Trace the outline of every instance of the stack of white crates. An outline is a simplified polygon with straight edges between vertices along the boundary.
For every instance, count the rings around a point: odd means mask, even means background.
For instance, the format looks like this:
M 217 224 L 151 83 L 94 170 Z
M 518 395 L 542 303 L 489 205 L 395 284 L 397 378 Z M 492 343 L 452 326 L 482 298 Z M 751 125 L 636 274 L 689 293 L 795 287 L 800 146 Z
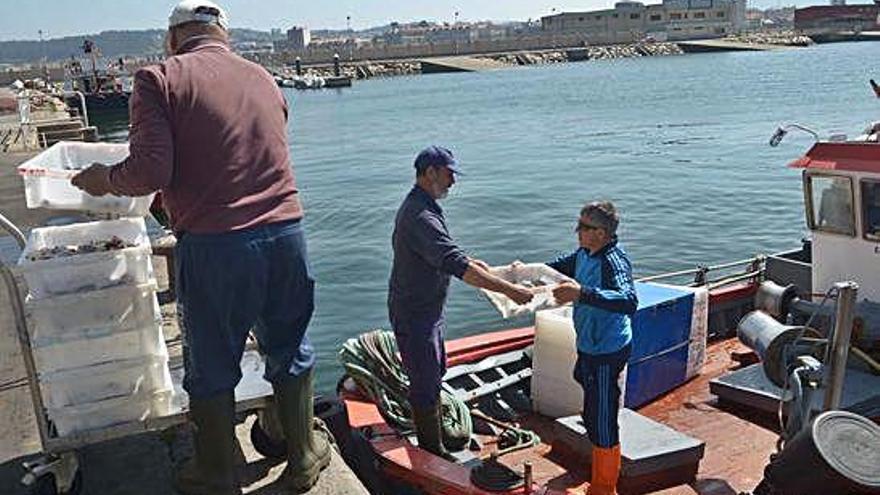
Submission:
M 17 266 L 28 287 L 26 309 L 35 361 L 48 416 L 61 436 L 167 414 L 173 390 L 168 365 L 168 354 L 163 336 L 149 241 L 143 217 L 134 217 L 33 229 Z M 51 250 L 62 251 L 70 247 L 104 243 L 115 237 L 125 243 L 121 249 L 98 250 L 54 257 Z M 120 206 L 119 214 L 144 213 L 138 208 L 132 211 L 132 201 L 149 204 L 149 198 L 109 198 Z M 65 146 L 82 147 L 98 146 L 98 151 L 86 148 L 86 161 L 96 159 L 95 154 L 109 150 L 119 155 L 119 150 L 85 143 L 60 143 Z M 90 197 L 78 204 L 85 211 L 103 198 Z M 72 196 L 64 181 L 47 188 Z M 64 169 L 79 168 L 69 161 L 61 163 Z M 51 192 L 41 204 L 55 201 Z M 66 150 L 66 156 L 77 156 L 77 150 Z M 59 160 L 49 159 L 48 163 L 57 165 Z

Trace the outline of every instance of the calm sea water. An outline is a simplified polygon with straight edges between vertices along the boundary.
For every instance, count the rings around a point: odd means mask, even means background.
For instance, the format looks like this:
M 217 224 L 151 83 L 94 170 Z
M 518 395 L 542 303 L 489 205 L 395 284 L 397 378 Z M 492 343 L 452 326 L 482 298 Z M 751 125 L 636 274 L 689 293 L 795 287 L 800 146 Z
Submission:
M 621 238 L 639 276 L 738 259 L 798 246 L 805 232 L 799 174 L 784 165 L 807 150 L 812 140 L 808 135 L 790 134 L 778 149 L 766 144 L 778 123 L 796 121 L 822 131 L 856 134 L 880 114 L 880 103 L 868 87 L 868 78 L 879 78 L 874 43 L 854 43 L 760 53 L 729 53 L 589 62 L 478 73 L 420 76 L 356 82 L 351 89 L 285 93 L 291 105 L 290 140 L 297 178 L 307 210 L 306 224 L 311 261 L 317 281 L 317 309 L 308 333 L 319 352 L 318 388 L 329 392 L 341 373 L 336 354 L 342 341 L 373 328 L 389 328 L 385 304 L 391 260 L 390 239 L 396 209 L 413 182 L 412 159 L 423 146 L 436 143 L 452 148 L 467 172 L 442 203 L 453 235 L 470 255 L 498 265 L 513 260 L 544 261 L 577 246 L 573 229 L 580 206 L 589 199 L 612 199 L 622 210 Z M 454 281 L 448 304 L 448 338 L 528 324 L 530 319 L 503 320 L 476 290 Z

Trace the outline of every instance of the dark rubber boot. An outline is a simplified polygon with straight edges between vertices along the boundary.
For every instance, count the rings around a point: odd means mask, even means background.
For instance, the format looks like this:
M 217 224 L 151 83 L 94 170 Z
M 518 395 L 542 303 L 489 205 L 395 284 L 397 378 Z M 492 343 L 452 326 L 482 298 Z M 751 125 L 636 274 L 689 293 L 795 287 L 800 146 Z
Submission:
M 441 409 L 439 402 L 433 406 L 426 408 L 413 408 L 413 421 L 415 425 L 419 447 L 446 459 L 451 460 L 453 459 L 444 446 L 442 440 Z
M 208 399 L 190 399 L 190 419 L 194 424 L 194 435 L 195 457 L 185 462 L 175 475 L 174 485 L 177 492 L 183 495 L 241 495 L 235 474 L 236 450 L 240 451 L 234 431 L 235 417 L 234 395 L 232 391 L 222 393 Z
M 316 430 L 313 412 L 312 369 L 297 377 L 288 376 L 273 385 L 278 414 L 287 444 L 288 456 L 287 466 L 282 476 L 282 483 L 290 490 L 299 493 L 309 490 L 317 481 L 321 471 L 329 465 L 331 458 L 331 447 L 328 433 L 320 428 Z

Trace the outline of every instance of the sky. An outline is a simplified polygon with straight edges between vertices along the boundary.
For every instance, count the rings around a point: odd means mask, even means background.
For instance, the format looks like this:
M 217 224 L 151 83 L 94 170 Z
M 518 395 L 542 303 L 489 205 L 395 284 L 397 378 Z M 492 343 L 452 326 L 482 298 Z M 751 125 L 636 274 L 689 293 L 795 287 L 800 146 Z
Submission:
M 312 29 L 344 29 L 347 25 L 346 16 L 351 16 L 351 28 L 360 29 L 387 24 L 391 21 L 405 22 L 423 20 L 453 22 L 456 10 L 460 21 L 494 20 L 498 21 L 536 19 L 555 11 L 581 11 L 611 8 L 615 0 L 470 0 L 215 0 L 228 10 L 232 27 L 252 28 L 267 31 L 274 27 L 286 29 L 293 25 L 305 25 Z M 0 41 L 23 39 L 39 39 L 41 29 L 45 39 L 113 30 L 164 28 L 170 11 L 177 2 L 166 0 L 0 0 Z M 819 0 L 749 0 L 749 5 L 762 8 L 796 4 L 800 6 L 827 3 Z M 660 3 L 660 0 L 643 0 L 643 3 Z

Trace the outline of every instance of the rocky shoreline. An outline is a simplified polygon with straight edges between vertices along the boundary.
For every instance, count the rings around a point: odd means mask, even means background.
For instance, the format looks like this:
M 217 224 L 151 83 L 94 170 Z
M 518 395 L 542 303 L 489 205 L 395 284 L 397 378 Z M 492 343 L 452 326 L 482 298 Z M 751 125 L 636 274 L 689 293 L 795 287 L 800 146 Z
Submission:
M 589 60 L 598 60 L 653 56 L 679 55 L 683 53 L 675 43 L 653 43 L 648 44 L 614 45 L 562 50 L 549 50 L 537 52 L 528 52 L 480 55 L 474 58 L 491 59 L 512 66 L 553 64 Z M 403 61 L 358 62 L 351 64 L 342 64 L 341 69 L 342 75 L 357 79 L 366 79 L 380 77 L 390 77 L 422 74 L 420 61 L 402 60 Z M 303 68 L 303 77 L 329 77 L 334 76 L 331 64 Z M 290 79 L 295 76 L 294 68 L 286 67 L 280 74 Z
M 475 58 L 490 59 L 512 66 L 552 64 L 596 60 L 601 60 L 655 56 L 668 56 L 685 54 L 682 48 L 675 42 L 646 42 L 642 43 L 578 47 L 535 51 L 474 55 Z M 421 74 L 421 63 L 417 60 L 391 60 L 387 61 L 366 61 L 341 64 L 341 74 L 356 79 L 415 75 Z M 724 38 L 725 41 L 747 44 L 789 46 L 805 46 L 813 44 L 808 37 L 791 32 L 762 32 L 743 34 Z M 330 77 L 334 75 L 332 63 L 303 67 L 303 77 Z M 274 71 L 286 78 L 296 77 L 292 66 Z
M 807 36 L 799 34 L 793 31 L 776 31 L 772 32 L 764 32 L 746 33 L 729 36 L 723 40 L 752 44 L 789 46 L 806 47 L 814 44 L 813 40 Z

